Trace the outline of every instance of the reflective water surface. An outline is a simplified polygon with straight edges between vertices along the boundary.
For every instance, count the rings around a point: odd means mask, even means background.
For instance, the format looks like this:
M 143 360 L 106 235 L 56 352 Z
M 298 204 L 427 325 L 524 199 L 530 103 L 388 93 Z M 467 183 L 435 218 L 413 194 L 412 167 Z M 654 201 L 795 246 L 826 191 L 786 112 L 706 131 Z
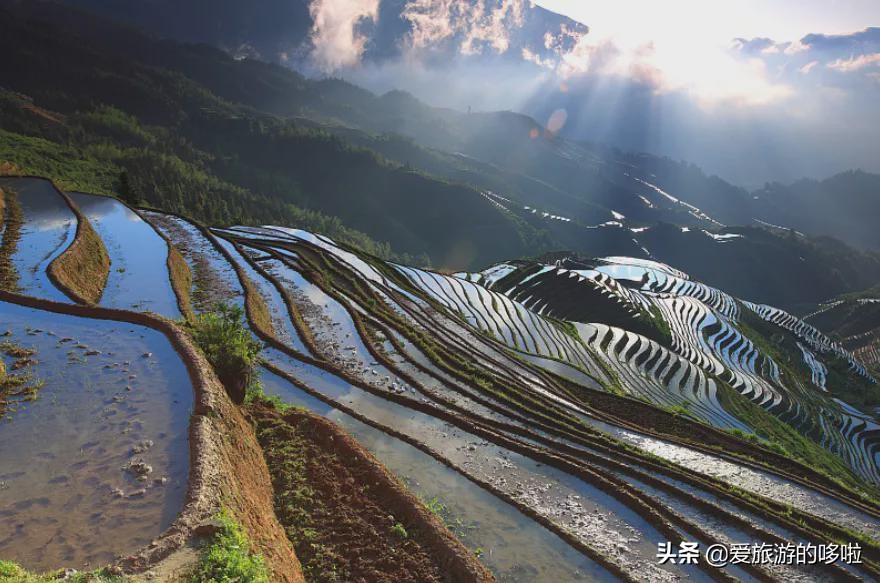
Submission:
M 134 325 L 55 314 L 0 302 L 0 333 L 11 332 L 5 339 L 36 350 L 32 373 L 46 382 L 35 401 L 15 403 L 0 421 L 0 558 L 22 563 L 25 567 L 39 571 L 62 567 L 100 566 L 120 555 L 135 552 L 168 527 L 183 506 L 189 468 L 188 431 L 193 393 L 186 367 L 165 337 L 156 331 Z

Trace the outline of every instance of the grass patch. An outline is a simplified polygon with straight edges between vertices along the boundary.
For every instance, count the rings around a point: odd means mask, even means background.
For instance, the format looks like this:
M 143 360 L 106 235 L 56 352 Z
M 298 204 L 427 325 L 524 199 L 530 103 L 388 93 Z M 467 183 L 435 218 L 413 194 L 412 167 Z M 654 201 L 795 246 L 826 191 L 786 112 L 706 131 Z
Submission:
M 428 511 L 441 520 L 446 527 L 460 540 L 465 544 L 468 536 L 474 528 L 473 524 L 467 523 L 459 517 L 455 516 L 446 504 L 437 495 L 429 499 L 418 496 L 419 499 Z M 400 479 L 405 485 L 409 486 L 409 481 L 405 478 Z
M 219 303 L 214 311 L 196 316 L 190 326 L 191 335 L 217 373 L 220 379 L 235 402 L 242 403 L 245 398 L 247 389 L 254 380 L 256 367 L 262 346 L 254 340 L 245 324 L 243 310 L 239 307 Z
M 718 383 L 718 398 L 725 410 L 744 422 L 753 429 L 756 435 L 745 435 L 746 441 L 759 442 L 775 452 L 802 463 L 860 497 L 866 497 L 875 501 L 880 492 L 855 475 L 841 459 L 808 438 L 789 425 L 750 401 L 725 384 Z
M 245 275 L 240 278 L 245 294 L 245 306 L 247 311 L 247 315 L 250 321 L 257 330 L 264 335 L 273 338 L 275 337 L 275 331 L 267 304 L 254 283 Z
M 4 212 L 2 216 L 4 227 L 2 241 L 0 245 L 0 289 L 13 292 L 18 291 L 18 273 L 12 259 L 16 251 L 21 235 L 21 230 L 23 223 L 23 213 L 17 195 L 13 192 L 0 190 L 0 198 L 3 202 Z
M 691 413 L 691 401 L 684 401 L 678 404 L 662 407 L 663 410 L 675 416 L 689 416 Z
M 241 526 L 224 509 L 217 517 L 221 524 L 221 528 L 209 546 L 203 550 L 197 567 L 189 579 L 190 583 L 270 583 L 269 574 L 262 556 L 251 552 L 249 542 Z
M 649 314 L 640 314 L 639 318 L 648 328 L 652 333 L 647 335 L 666 348 L 671 348 L 672 344 L 672 332 L 669 323 L 666 321 L 661 312 L 656 306 L 651 306 Z
M 110 259 L 103 241 L 86 217 L 77 208 L 75 212 L 78 221 L 76 235 L 73 243 L 48 266 L 48 275 L 79 302 L 93 304 L 98 302 L 102 294 L 109 275 Z
M 408 539 L 409 535 L 403 524 L 397 521 L 390 529 L 392 534 L 397 537 L 401 539 Z
M 63 569 L 43 574 L 36 574 L 29 572 L 14 562 L 0 560 L 0 582 L 5 583 L 49 583 L 57 581 L 64 581 L 68 583 L 123 583 L 123 577 L 111 575 L 104 570 L 66 575 Z

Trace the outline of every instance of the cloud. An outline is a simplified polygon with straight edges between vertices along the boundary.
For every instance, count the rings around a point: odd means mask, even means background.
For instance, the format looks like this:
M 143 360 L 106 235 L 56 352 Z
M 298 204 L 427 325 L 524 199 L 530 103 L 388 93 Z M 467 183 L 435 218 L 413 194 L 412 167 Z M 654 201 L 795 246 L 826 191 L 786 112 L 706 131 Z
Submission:
M 410 0 L 402 10 L 401 17 L 410 23 L 411 29 L 408 39 L 409 48 L 418 50 L 432 47 L 447 41 L 456 41 L 457 51 L 464 55 L 480 54 L 488 48 L 498 54 L 506 53 L 510 48 L 510 38 L 512 31 L 520 28 L 524 25 L 525 0 Z
M 802 38 L 800 42 L 814 50 L 842 53 L 862 53 L 871 48 L 880 48 L 880 28 L 870 27 L 860 31 L 848 34 L 839 35 L 809 34 Z
M 810 73 L 819 63 L 817 60 L 813 60 L 802 66 L 798 69 L 799 73 L 806 75 Z
M 870 66 L 880 64 L 880 52 L 876 53 L 866 54 L 851 57 L 847 59 L 838 59 L 825 65 L 829 68 L 845 73 L 857 71 Z
M 557 69 L 557 73 L 564 77 L 568 77 L 593 73 L 609 72 L 610 68 L 621 54 L 620 50 L 613 41 L 606 39 L 593 43 L 588 35 L 581 36 L 572 49 L 560 54 Z
M 377 22 L 379 14 L 379 0 L 313 0 L 309 7 L 313 23 L 311 34 L 312 49 L 311 56 L 314 63 L 326 73 L 357 65 L 360 61 L 369 40 L 358 29 L 363 22 Z
M 757 37 L 752 39 L 736 38 L 732 41 L 732 47 L 735 51 L 746 54 L 757 54 L 764 53 L 770 49 L 775 48 L 776 44 L 772 39 L 764 37 Z
M 838 93 L 859 90 L 864 87 L 866 75 L 853 75 L 867 69 L 872 70 L 880 65 L 880 28 L 867 28 L 853 33 L 836 35 L 809 34 L 795 42 L 780 42 L 766 38 L 743 39 L 739 38 L 733 41 L 733 53 L 744 59 L 759 59 L 780 78 L 809 87 L 817 87 L 831 94 L 833 87 Z
M 731 46 L 734 51 L 744 55 L 752 56 L 771 55 L 795 55 L 810 49 L 809 45 L 805 44 L 801 40 L 790 42 L 786 41 L 782 42 L 778 42 L 766 37 L 757 37 L 752 39 L 736 38 L 732 41 Z

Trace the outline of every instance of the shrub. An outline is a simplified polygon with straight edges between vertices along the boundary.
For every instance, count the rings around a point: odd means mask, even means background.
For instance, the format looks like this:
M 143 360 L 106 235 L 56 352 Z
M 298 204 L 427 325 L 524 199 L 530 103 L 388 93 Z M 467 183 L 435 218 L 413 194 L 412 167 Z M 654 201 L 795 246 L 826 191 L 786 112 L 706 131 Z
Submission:
M 396 536 L 401 539 L 408 539 L 409 535 L 402 523 L 396 522 L 391 528 L 391 532 Z
M 203 551 L 198 566 L 190 578 L 191 583 L 269 583 L 269 576 L 262 556 L 249 552 L 249 542 L 241 528 L 227 512 L 223 510 L 218 517 L 222 525 L 209 547 Z
M 237 403 L 243 403 L 248 385 L 254 380 L 254 374 L 261 346 L 252 337 L 244 322 L 244 312 L 240 307 L 218 304 L 215 311 L 197 316 L 192 326 L 193 338 L 215 370 L 230 396 Z

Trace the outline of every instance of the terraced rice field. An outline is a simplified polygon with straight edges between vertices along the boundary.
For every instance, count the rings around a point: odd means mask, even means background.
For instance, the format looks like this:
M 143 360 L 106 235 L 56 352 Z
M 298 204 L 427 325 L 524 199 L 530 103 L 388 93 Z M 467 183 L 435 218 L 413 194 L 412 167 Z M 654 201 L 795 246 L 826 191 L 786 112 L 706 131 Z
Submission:
M 0 178 L 0 187 L 16 199 L 21 208 L 22 220 L 20 236 L 11 260 L 15 276 L 14 286 L 33 296 L 59 301 L 67 301 L 66 297 L 50 280 L 47 274 L 48 265 L 72 242 L 76 229 L 76 218 L 58 190 L 47 180 L 36 178 Z
M 103 306 L 141 311 L 150 311 L 171 318 L 177 318 L 181 316 L 176 297 L 167 274 L 168 247 L 154 227 L 135 212 L 119 201 L 112 198 L 73 192 L 71 196 L 104 241 L 110 255 L 111 263 L 110 275 L 100 302 Z
M 578 324 L 581 335 L 594 351 L 605 356 L 618 375 L 629 377 L 624 389 L 661 406 L 678 406 L 685 402 L 690 415 L 720 428 L 752 431 L 746 420 L 733 418 L 717 399 L 716 379 L 795 428 L 841 458 L 858 474 L 874 482 L 878 478 L 875 456 L 878 427 L 872 417 L 859 412 L 827 394 L 827 366 L 822 362 L 823 355 L 847 361 L 851 373 L 867 384 L 875 382 L 864 366 L 850 353 L 811 326 L 780 310 L 739 300 L 719 290 L 694 281 L 675 269 L 648 261 L 623 258 L 598 259 L 593 269 L 576 269 L 581 265 L 544 267 L 537 271 L 534 266 L 522 267 L 519 272 L 497 281 L 491 288 L 541 308 L 544 314 L 582 321 L 583 310 L 572 306 L 572 296 L 594 299 L 598 289 L 605 298 L 616 296 L 616 304 L 605 301 L 605 314 L 592 312 L 585 315 L 614 325 Z M 788 374 L 783 373 L 773 353 L 760 349 L 740 325 L 741 310 L 748 310 L 780 328 L 779 333 L 791 332 L 801 359 Z M 669 330 L 668 352 L 651 340 L 624 328 L 635 313 L 645 320 L 660 319 Z M 616 277 L 617 289 L 604 280 L 609 276 Z M 643 327 L 637 331 L 648 334 L 652 329 Z M 652 378 L 660 387 L 650 388 Z
M 686 574 L 653 569 L 650 545 L 639 548 L 645 538 L 679 534 L 732 541 L 776 536 L 800 538 L 796 526 L 745 508 L 738 496 L 718 495 L 716 488 L 734 486 L 763 499 L 789 502 L 832 527 L 874 532 L 878 521 L 860 508 L 835 505 L 825 493 L 776 474 L 770 467 L 756 466 L 642 432 L 610 414 L 586 404 L 583 393 L 615 386 L 651 402 L 651 395 L 665 406 L 690 402 L 689 415 L 716 426 L 749 432 L 749 424 L 727 411 L 717 397 L 715 384 L 722 381 L 744 387 L 758 377 L 764 383 L 751 389 L 765 400 L 773 387 L 764 377 L 780 374 L 747 337 L 733 331 L 740 304 L 720 292 L 691 281 L 678 302 L 665 305 L 666 313 L 687 312 L 672 335 L 682 353 L 643 337 L 595 323 L 569 326 L 541 315 L 543 304 L 516 300 L 480 285 L 481 276 L 454 277 L 398 265 L 380 265 L 320 237 L 300 231 L 266 227 L 232 229 L 216 233 L 255 250 L 251 255 L 284 287 L 311 334 L 350 352 L 357 365 L 347 367 L 337 351 L 317 356 L 316 366 L 308 366 L 284 345 L 267 352 L 268 366 L 317 400 L 423 451 L 517 507 L 619 577 L 654 580 Z M 612 504 L 585 511 L 577 500 L 602 498 L 588 488 L 597 481 L 618 484 L 633 495 L 625 503 L 635 514 Z M 608 273 L 597 272 L 613 281 L 600 282 L 608 288 L 628 291 L 621 304 L 664 313 L 659 294 L 623 286 Z M 550 465 L 576 479 L 569 491 L 544 471 L 504 460 L 542 457 L 546 448 L 563 454 Z M 783 577 L 833 580 L 844 572 L 810 573 L 789 569 Z M 600 531 L 622 542 L 627 552 L 617 552 L 600 539 Z M 733 576 L 745 579 L 770 575 L 765 571 L 729 570 Z M 661 535 L 650 516 L 649 505 L 662 515 L 656 522 L 672 528 Z M 669 270 L 661 285 L 690 281 Z M 609 521 L 604 531 L 585 518 L 598 515 Z M 459 450 L 472 451 L 486 463 L 474 464 Z M 507 267 L 496 271 L 495 284 L 513 272 Z M 686 324 L 696 318 L 703 324 L 695 333 Z M 648 452 L 668 461 L 669 465 L 644 455 Z M 620 451 L 632 457 L 620 464 Z M 470 379 L 461 368 L 467 360 Z M 685 573 L 698 579 L 706 573 Z M 697 475 L 698 486 L 687 481 Z
M 671 267 L 630 258 L 604 258 L 589 265 L 508 263 L 474 274 L 451 275 L 380 261 L 315 234 L 282 227 L 205 229 L 179 217 L 152 211 L 139 216 L 114 200 L 74 196 L 111 251 L 111 277 L 101 301 L 109 306 L 181 317 L 167 265 L 169 243 L 179 250 L 192 274 L 190 294 L 197 314 L 223 302 L 248 308 L 252 333 L 262 342 L 262 386 L 265 392 L 339 423 L 422 498 L 440 500 L 448 525 L 501 581 L 641 581 L 710 580 L 831 581 L 871 579 L 880 575 L 880 510 L 873 418 L 835 397 L 824 359 L 830 354 L 845 359 L 858 383 L 873 381 L 854 356 L 784 313 L 738 300 Z M 27 486 L 0 489 L 0 510 L 17 534 L 0 539 L 0 554 L 39 568 L 108 560 L 148 542 L 176 517 L 187 482 L 186 425 L 193 393 L 182 364 L 154 332 L 118 322 L 69 317 L 42 322 L 43 312 L 3 301 L 0 309 L 16 343 L 37 345 L 36 373 L 48 381 L 35 402 L 16 402 L 11 423 L 0 424 L 0 433 L 18 448 L 0 448 L 0 480 Z M 659 564 L 658 543 L 729 544 L 859 542 L 864 548 L 862 564 L 758 565 Z M 795 359 L 781 361 L 781 346 L 745 322 L 773 325 L 774 336 L 791 338 Z M 69 301 L 35 279 L 21 279 L 20 292 Z M 817 465 L 771 441 L 781 436 L 805 445 Z M 17 473 L 33 458 L 45 459 L 47 465 Z M 52 488 L 68 484 L 69 494 L 60 499 Z M 42 439 L 53 426 L 57 440 Z
M 0 302 L 5 340 L 34 351 L 35 364 L 28 371 L 43 383 L 36 400 L 16 403 L 0 425 L 0 503 L 0 519 L 5 526 L 0 537 L 0 554 L 37 571 L 67 566 L 101 565 L 145 546 L 169 526 L 183 506 L 189 467 L 188 428 L 193 395 L 186 368 L 164 337 L 153 330 L 128 324 L 75 317 Z

